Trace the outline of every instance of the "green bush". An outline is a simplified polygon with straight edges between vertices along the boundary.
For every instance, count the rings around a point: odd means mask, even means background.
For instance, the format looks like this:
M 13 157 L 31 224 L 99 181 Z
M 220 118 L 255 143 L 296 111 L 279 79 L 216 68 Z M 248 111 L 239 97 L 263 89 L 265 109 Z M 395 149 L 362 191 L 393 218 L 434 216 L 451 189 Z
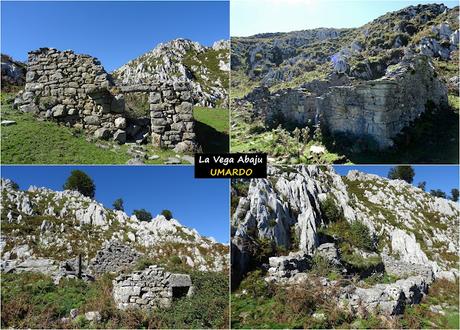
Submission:
M 331 196 L 327 196 L 327 198 L 320 203 L 320 206 L 321 212 L 326 221 L 324 222 L 329 223 L 331 223 L 336 222 L 342 219 L 343 215 L 343 213 L 341 209 L 337 206 L 335 201 Z
M 152 220 L 152 214 L 144 209 L 139 209 L 141 210 L 134 210 L 133 213 L 137 218 L 138 220 L 143 221 L 147 221 L 147 222 Z
M 163 211 L 162 209 L 161 215 L 162 215 L 168 220 L 172 219 L 173 217 L 172 212 L 170 210 L 164 209 Z
M 361 249 L 372 251 L 374 248 L 374 243 L 372 238 L 370 232 L 369 228 L 360 221 L 354 221 L 350 227 L 350 234 L 349 238 L 352 244 Z

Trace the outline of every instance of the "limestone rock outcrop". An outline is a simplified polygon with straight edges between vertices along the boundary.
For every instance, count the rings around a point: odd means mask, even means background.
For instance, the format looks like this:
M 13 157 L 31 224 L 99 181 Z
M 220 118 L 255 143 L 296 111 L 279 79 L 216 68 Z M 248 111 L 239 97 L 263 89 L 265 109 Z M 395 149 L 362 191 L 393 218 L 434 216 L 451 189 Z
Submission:
M 229 41 L 225 40 L 216 42 L 212 47 L 206 47 L 190 40 L 179 38 L 159 45 L 152 50 L 129 62 L 116 70 L 112 73 L 118 84 L 122 86 L 137 85 L 148 85 L 156 83 L 166 83 L 171 85 L 180 82 L 191 86 L 190 97 L 193 104 L 208 107 L 214 107 L 219 104 L 228 104 L 228 92 L 229 60 L 230 54 Z M 219 63 L 217 69 L 212 65 L 213 61 Z
M 228 248 L 212 239 L 201 235 L 194 229 L 185 227 L 175 219 L 168 220 L 162 215 L 155 216 L 150 222 L 137 220 L 136 216 L 129 216 L 125 212 L 109 209 L 102 204 L 75 191 L 57 191 L 32 186 L 26 191 L 17 189 L 9 179 L 1 179 L 2 203 L 1 213 L 2 217 L 2 240 L 4 247 L 1 263 L 18 262 L 33 258 L 50 258 L 49 253 L 52 253 L 52 258 L 58 262 L 81 255 L 84 261 L 92 260 L 90 269 L 96 274 L 108 271 L 129 268 L 140 255 L 139 249 L 146 253 L 149 258 L 160 259 L 166 256 L 175 255 L 185 264 L 200 271 L 222 271 L 228 267 Z M 18 235 L 16 228 L 28 227 L 29 235 Z M 131 248 L 122 247 L 111 241 L 116 241 Z
M 1 77 L 2 89 L 6 89 L 10 86 L 22 86 L 25 84 L 26 76 L 26 65 L 18 61 L 15 61 L 12 57 L 5 54 L 1 54 Z

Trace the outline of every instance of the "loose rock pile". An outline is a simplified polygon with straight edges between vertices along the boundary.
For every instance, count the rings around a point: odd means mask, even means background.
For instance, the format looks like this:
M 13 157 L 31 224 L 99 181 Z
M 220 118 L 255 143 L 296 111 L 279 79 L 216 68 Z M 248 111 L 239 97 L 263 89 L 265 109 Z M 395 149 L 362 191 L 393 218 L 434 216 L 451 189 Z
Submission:
M 104 243 L 102 249 L 98 251 L 94 259 L 91 260 L 89 266 L 94 274 L 102 274 L 107 272 L 111 272 L 118 273 L 130 268 L 134 266 L 136 262 L 142 255 L 142 254 L 133 249 L 129 246 L 125 245 L 118 241 L 109 241 Z
M 140 308 L 169 307 L 173 299 L 191 295 L 193 291 L 191 279 L 189 275 L 181 274 L 174 274 L 164 271 L 164 269 L 154 265 L 142 271 L 138 271 L 131 274 L 118 276 L 113 282 L 113 296 L 116 304 L 119 309 Z

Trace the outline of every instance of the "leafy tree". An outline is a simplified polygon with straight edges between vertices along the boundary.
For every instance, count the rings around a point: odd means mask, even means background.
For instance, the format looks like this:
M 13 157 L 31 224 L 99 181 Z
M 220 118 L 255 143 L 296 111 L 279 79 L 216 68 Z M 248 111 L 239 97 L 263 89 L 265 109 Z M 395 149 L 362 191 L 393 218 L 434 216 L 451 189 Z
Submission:
M 425 191 L 426 187 L 426 181 L 423 181 L 418 183 L 418 188 L 419 188 L 424 191 Z
M 124 211 L 123 199 L 119 198 L 115 200 L 112 205 L 114 209 L 115 210 Z
M 94 198 L 95 194 L 96 187 L 91 177 L 84 172 L 79 170 L 73 170 L 63 186 L 64 189 L 77 191 L 87 197 Z
M 143 221 L 151 221 L 153 217 L 152 217 L 151 213 L 146 210 L 142 208 L 143 209 L 138 210 L 134 210 L 133 213 L 137 218 L 138 220 Z
M 172 219 L 173 217 L 172 212 L 170 210 L 164 209 L 163 211 L 162 209 L 161 215 L 162 215 L 168 220 Z
M 398 179 L 406 181 L 406 182 L 411 184 L 415 175 L 415 173 L 412 167 L 410 166 L 398 166 L 391 168 L 388 174 L 388 178 L 392 179 L 393 180 Z
M 433 188 L 430 192 L 431 195 L 435 197 L 446 198 L 447 198 L 446 193 L 439 189 L 433 190 Z
M 451 200 L 455 202 L 457 202 L 459 199 L 459 189 L 455 188 L 454 187 L 451 191 Z

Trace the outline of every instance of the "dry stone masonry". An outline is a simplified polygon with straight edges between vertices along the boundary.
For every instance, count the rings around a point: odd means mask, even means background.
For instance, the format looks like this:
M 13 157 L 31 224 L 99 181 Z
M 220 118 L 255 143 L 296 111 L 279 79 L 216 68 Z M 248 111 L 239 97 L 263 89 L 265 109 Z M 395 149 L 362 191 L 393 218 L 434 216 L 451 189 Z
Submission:
M 152 140 L 154 146 L 170 148 L 174 148 L 178 152 L 193 151 L 197 151 L 196 138 L 194 130 L 193 107 L 191 89 L 188 83 L 182 82 L 178 82 L 173 84 L 168 83 L 164 83 L 154 86 L 154 90 L 150 92 L 149 100 L 151 116 Z
M 118 309 L 141 308 L 169 307 L 174 298 L 179 298 L 193 294 L 193 289 L 191 279 L 189 275 L 181 274 L 176 274 L 165 272 L 163 268 L 153 265 L 142 271 L 137 271 L 131 274 L 118 276 L 113 282 L 113 296 Z
M 331 132 L 345 132 L 360 136 L 369 136 L 375 139 L 381 148 L 390 147 L 393 143 L 392 138 L 399 134 L 403 128 L 416 119 L 425 111 L 427 106 L 442 108 L 447 106 L 447 88 L 438 78 L 427 56 L 417 56 L 388 69 L 385 76 L 376 80 L 363 82 L 355 86 L 334 87 L 319 100 L 318 105 L 326 126 Z
M 174 148 L 177 152 L 196 151 L 193 112 L 193 103 L 190 84 L 184 82 L 168 83 L 155 83 L 143 86 L 115 86 L 113 80 L 97 59 L 88 55 L 79 55 L 70 50 L 61 51 L 51 48 L 40 48 L 39 50 L 30 52 L 27 65 L 26 82 L 24 90 L 19 93 L 13 105 L 21 111 L 33 113 L 43 118 L 55 120 L 72 127 L 83 129 L 99 139 L 112 140 L 122 144 L 128 141 L 144 144 L 149 138 L 152 131 L 152 143 L 157 147 Z M 149 99 L 151 118 L 131 118 L 126 114 L 124 93 L 137 92 L 149 93 Z
M 314 80 L 295 89 L 286 89 L 271 93 L 267 87 L 258 87 L 244 98 L 253 104 L 254 114 L 264 119 L 269 128 L 279 125 L 287 126 L 306 126 L 310 123 L 314 124 L 321 123 L 321 127 L 333 133 L 345 133 L 358 137 L 369 137 L 375 140 L 378 148 L 383 149 L 393 145 L 393 140 L 402 130 L 419 117 L 428 107 L 437 108 L 443 108 L 447 106 L 447 89 L 445 85 L 438 77 L 428 57 L 423 55 L 412 55 L 408 54 L 401 62 L 388 68 L 385 75 L 378 79 L 352 83 L 346 75 L 334 73 L 325 80 Z
M 83 128 L 101 138 L 107 139 L 111 137 L 122 144 L 126 141 L 126 120 L 124 116 L 124 102 L 123 95 L 114 95 L 109 91 L 113 84 L 110 77 L 97 59 L 88 55 L 78 55 L 71 51 L 61 51 L 51 48 L 41 48 L 36 51 L 29 52 L 27 68 L 25 90 L 15 99 L 15 104 L 21 111 L 34 113 L 42 117 L 51 118 L 77 128 Z

